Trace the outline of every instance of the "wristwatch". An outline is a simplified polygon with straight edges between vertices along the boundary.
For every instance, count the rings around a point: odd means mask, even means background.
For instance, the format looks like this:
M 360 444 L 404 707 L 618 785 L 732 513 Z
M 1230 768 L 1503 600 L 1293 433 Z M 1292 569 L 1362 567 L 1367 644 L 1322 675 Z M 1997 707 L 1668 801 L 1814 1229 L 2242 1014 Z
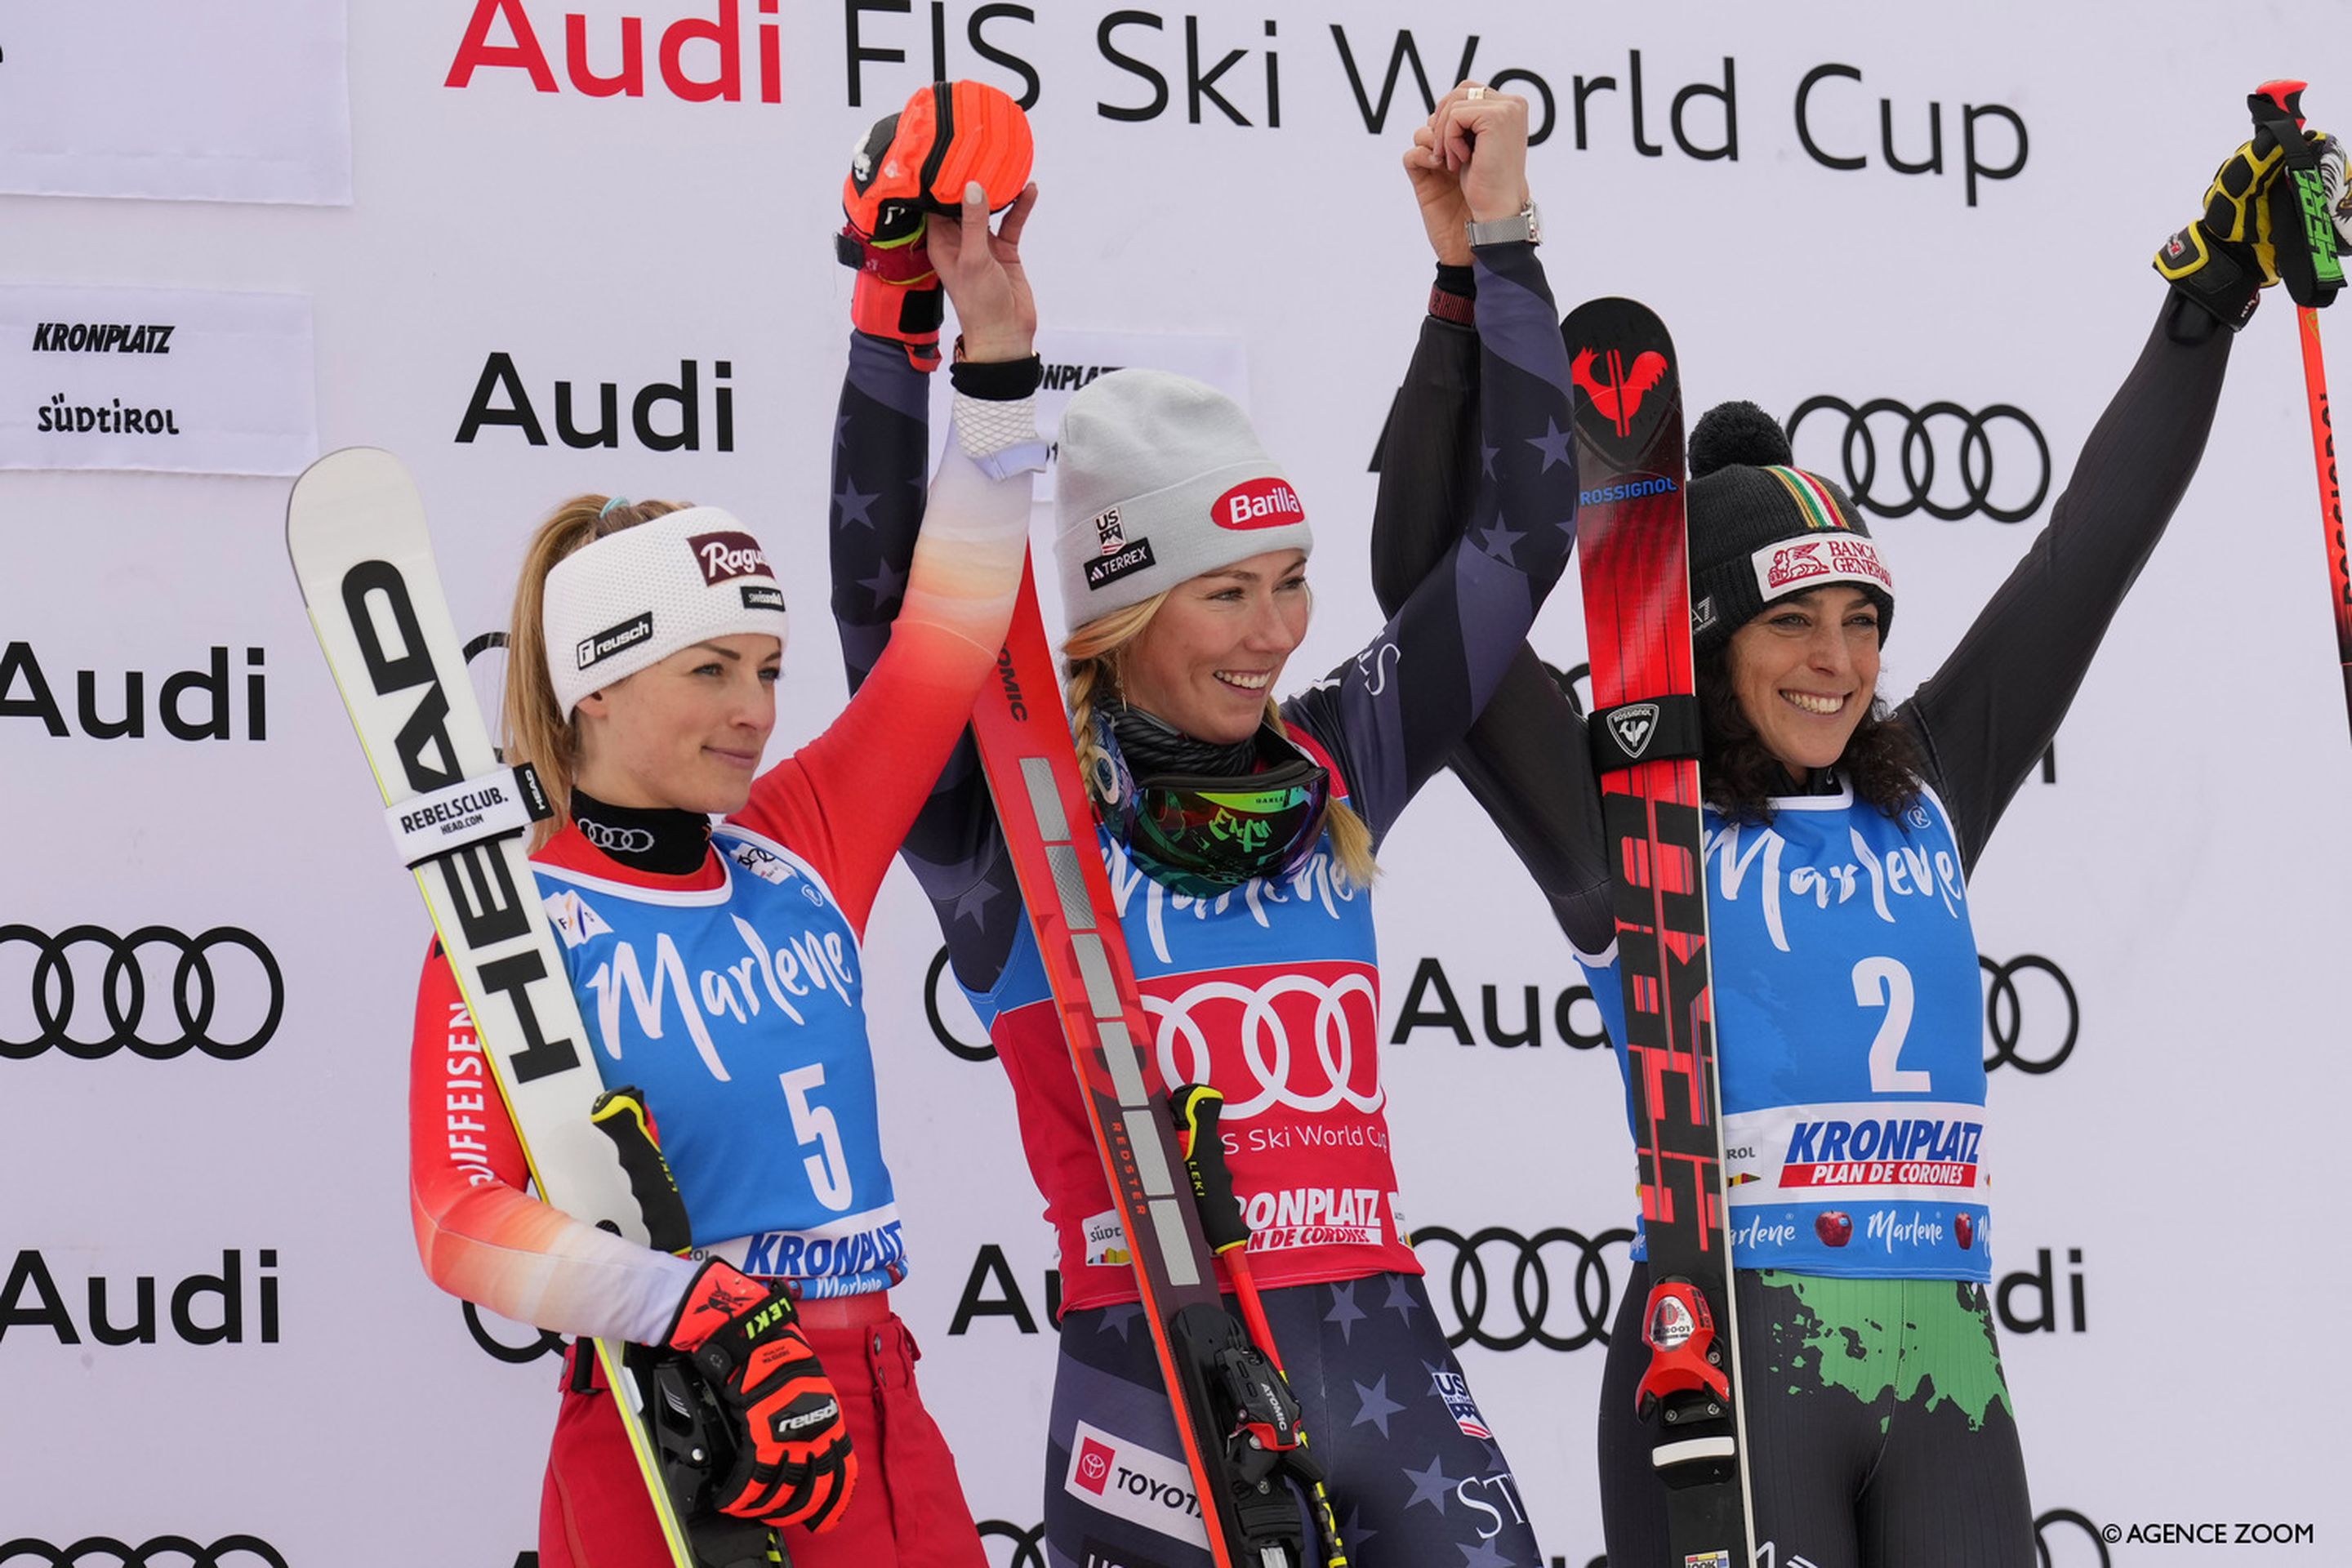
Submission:
M 1517 213 L 1508 217 L 1489 222 L 1471 221 L 1465 226 L 1469 243 L 1474 247 L 1523 241 L 1533 244 L 1541 242 L 1540 212 L 1531 198 L 1525 201 Z

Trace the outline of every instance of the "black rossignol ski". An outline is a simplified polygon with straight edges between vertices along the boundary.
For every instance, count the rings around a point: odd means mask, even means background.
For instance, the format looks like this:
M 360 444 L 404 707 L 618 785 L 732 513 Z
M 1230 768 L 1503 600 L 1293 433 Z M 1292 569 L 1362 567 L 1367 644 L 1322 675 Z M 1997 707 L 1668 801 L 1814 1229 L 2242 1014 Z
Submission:
M 1753 1539 L 1728 1242 L 1708 954 L 1693 647 L 1684 501 L 1684 430 L 1675 350 L 1657 316 L 1634 301 L 1609 298 L 1578 306 L 1562 324 L 1579 397 L 1575 416 L 1580 492 L 1577 538 L 1593 688 L 1591 731 L 1611 868 L 1641 1196 L 1652 1285 L 1643 1323 L 1652 1360 L 1638 1389 L 1639 1415 L 1653 1426 L 1653 1462 L 1668 1489 L 1670 1563 L 1677 1568 L 1750 1568 Z
M 387 452 L 361 447 L 320 457 L 297 479 L 288 504 L 287 545 L 313 626 L 375 776 L 400 859 L 414 870 L 541 1197 L 572 1215 L 646 1245 L 675 1251 L 687 1244 L 686 1215 L 630 1089 L 606 1094 L 525 853 L 529 826 L 551 813 L 529 768 L 501 768 L 481 714 L 436 567 L 422 502 L 405 468 Z M 768 1529 L 707 1510 L 709 1477 L 730 1462 L 725 1417 L 685 1357 L 602 1340 L 594 1343 L 676 1568 L 774 1568 Z
M 979 752 L 1115 1201 L 1188 1463 L 1200 1496 L 1211 1554 L 1220 1568 L 1297 1568 L 1305 1549 L 1295 1497 L 1276 1475 L 1278 1455 L 1251 1446 L 1246 1413 L 1259 1407 L 1280 1379 L 1221 1300 L 1214 1262 L 1184 1174 L 1164 1087 L 1155 1082 L 1141 1044 L 1150 1038 L 1099 847 L 1092 808 L 1081 787 L 1071 731 L 1040 618 L 1032 573 L 1027 566 L 997 671 L 976 702 L 973 721 Z

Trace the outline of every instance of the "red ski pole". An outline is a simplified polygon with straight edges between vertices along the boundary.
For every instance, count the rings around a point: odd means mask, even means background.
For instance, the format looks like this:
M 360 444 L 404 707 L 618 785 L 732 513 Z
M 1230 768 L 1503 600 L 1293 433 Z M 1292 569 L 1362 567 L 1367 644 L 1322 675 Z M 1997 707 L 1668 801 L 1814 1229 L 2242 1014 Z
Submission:
M 2303 243 L 2310 258 L 2310 282 L 2288 276 L 2290 293 L 2294 292 L 2325 542 L 2329 564 L 2331 605 L 2336 627 L 2338 659 L 2346 691 L 2347 722 L 2352 722 L 2352 563 L 2347 563 L 2347 540 L 2316 304 L 2331 297 L 2344 277 L 2336 258 L 2336 235 L 2315 155 L 2304 137 L 2300 94 L 2307 83 L 2294 79 L 2263 82 L 2248 100 L 2257 130 L 2257 149 L 2265 133 L 2286 147 L 2284 175 L 2295 180 L 2304 223 Z M 2280 246 L 2294 243 L 2291 236 L 2275 235 Z

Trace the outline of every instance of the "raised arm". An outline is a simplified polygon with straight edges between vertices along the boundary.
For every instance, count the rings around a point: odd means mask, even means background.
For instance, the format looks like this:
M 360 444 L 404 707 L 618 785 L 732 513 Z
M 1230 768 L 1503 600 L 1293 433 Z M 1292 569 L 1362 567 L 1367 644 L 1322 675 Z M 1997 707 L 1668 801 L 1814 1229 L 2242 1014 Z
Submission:
M 893 631 L 908 607 L 906 586 L 925 522 L 929 382 L 897 342 L 856 331 L 852 338 L 835 426 L 830 534 L 832 607 L 850 685 L 857 692 L 894 642 Z M 973 745 L 964 726 L 971 705 L 966 696 L 953 742 L 929 772 L 909 775 L 924 791 L 899 850 L 932 904 L 960 978 L 981 990 L 994 983 L 1020 926 L 1021 905 Z M 976 348 L 967 321 L 966 359 L 950 369 L 961 395 L 981 402 L 1027 398 L 1038 385 L 1039 369 L 1027 336 Z M 1013 275 L 1019 277 L 1019 225 L 995 236 L 1000 263 L 1009 244 Z
M 1540 605 L 1564 569 L 1574 538 L 1576 488 L 1568 358 L 1558 330 L 1558 315 L 1531 242 L 1513 239 L 1474 247 L 1471 265 L 1476 293 L 1475 446 L 1457 445 L 1454 426 L 1406 429 L 1403 411 L 1391 420 L 1389 448 L 1409 442 L 1453 466 L 1435 486 L 1446 489 L 1445 544 L 1375 638 L 1323 682 L 1286 704 L 1285 712 L 1334 752 L 1375 836 L 1384 834 L 1419 785 L 1445 763 L 1513 660 Z M 1525 204 L 1523 101 L 1465 86 L 1448 95 L 1415 152 L 1424 168 L 1454 174 L 1465 208 L 1480 222 L 1507 221 Z M 1425 330 L 1422 363 L 1458 399 L 1472 383 L 1470 346 L 1440 323 Z
M 1424 125 L 1404 159 L 1438 263 L 1430 310 L 1382 438 L 1371 547 L 1371 580 L 1383 611 L 1394 614 L 1459 537 L 1475 479 L 1483 471 L 1474 278 L 1457 186 L 1414 155 L 1434 134 Z M 1605 848 L 1582 714 L 1529 645 L 1516 650 L 1496 689 L 1448 761 L 1526 867 L 1574 951 L 1598 958 L 1614 938 Z

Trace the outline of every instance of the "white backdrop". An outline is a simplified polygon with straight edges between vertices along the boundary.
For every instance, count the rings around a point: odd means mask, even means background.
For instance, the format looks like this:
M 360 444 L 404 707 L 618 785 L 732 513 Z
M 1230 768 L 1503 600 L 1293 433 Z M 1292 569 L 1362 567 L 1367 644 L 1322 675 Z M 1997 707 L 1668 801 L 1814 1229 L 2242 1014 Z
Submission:
M 1319 521 L 1318 613 L 1299 679 L 1346 655 L 1374 623 L 1362 549 L 1372 446 L 1421 317 L 1429 258 L 1397 159 L 1426 100 L 1404 40 L 1441 89 L 1459 65 L 1539 98 L 1532 169 L 1557 295 L 1634 294 L 1674 328 L 1692 408 L 1742 395 L 1785 414 L 1814 396 L 2021 411 L 1988 423 L 1990 507 L 2014 510 L 2038 490 L 2037 429 L 2055 468 L 2030 522 L 1996 522 L 1965 494 L 1959 420 L 1931 420 L 1936 500 L 1969 515 L 1874 521 L 1905 586 L 1890 689 L 1927 675 L 2027 542 L 2162 295 L 2147 261 L 2247 127 L 2242 95 L 2266 75 L 2310 75 L 2315 121 L 2352 117 L 2338 27 L 2296 36 L 2310 13 L 2138 3 L 1620 7 L 1496 0 L 1468 13 L 1388 1 L 1174 11 L 877 0 L 461 0 L 164 8 L 94 1 L 0 11 L 0 105 L 106 105 L 106 136 L 1 164 L 0 226 L 11 320 L 178 325 L 168 363 L 48 348 L 11 325 L 0 358 L 0 1041 L 38 1039 L 45 1006 L 88 1048 L 0 1055 L 17 1121 L 1 1145 L 0 1565 L 136 1562 L 254 1564 L 514 1568 L 531 1546 L 555 1363 L 500 1363 L 414 1262 L 404 1192 L 405 1040 L 425 916 L 376 827 L 369 778 L 310 635 L 280 546 L 286 474 L 317 448 L 382 444 L 419 474 L 461 626 L 499 626 L 522 535 L 555 500 L 585 489 L 716 501 L 752 521 L 794 595 L 779 748 L 815 732 L 844 699 L 824 605 L 825 468 L 849 281 L 829 255 L 847 147 L 942 64 L 1035 96 L 1041 204 L 1028 250 L 1051 328 L 1230 341 L 1259 424 Z M 2053 1568 L 2234 1560 L 2252 1547 L 2097 1542 L 2101 1524 L 2309 1526 L 2255 1561 L 2339 1561 L 2349 1532 L 2326 1324 L 2351 1280 L 2336 1246 L 2350 849 L 2336 821 L 2351 779 L 2290 310 L 2273 300 L 2242 338 L 2202 475 L 2111 633 L 2044 774 L 2026 784 L 1972 895 L 1984 954 L 2012 970 L 1997 1031 L 2038 1073 L 1997 1068 L 2005 1351 Z M 1629 1223 L 1632 1187 L 1616 1071 L 1566 1032 L 1596 1027 L 1539 899 L 1465 794 L 1440 779 L 1385 848 L 1383 1062 L 1405 1197 L 1417 1225 L 1487 1238 L 1481 1336 L 1578 1342 L 1577 1241 Z M 1051 1255 L 1000 1070 L 947 1049 L 924 1003 L 937 931 L 898 872 L 870 930 L 874 1028 L 916 1274 L 898 1296 L 996 1563 L 1036 1563 Z M 1552 1561 L 1580 1568 L 1601 1552 L 1591 1439 L 1600 1349 L 1463 1350 Z M 166 406 L 184 433 L 17 440 L 41 406 Z M 224 291 L 293 298 L 310 349 L 236 354 Z M 548 435 L 464 420 L 500 354 Z M 555 435 L 558 395 L 590 421 L 609 382 L 623 416 L 613 448 L 572 449 Z M 1531 1325 L 1510 1296 L 1515 1247 L 1556 1228 L 1538 1256 L 1549 1308 Z M 693 377 L 694 441 L 657 450 L 628 425 L 632 400 L 660 383 L 649 428 L 677 435 Z M 107 945 L 136 952 L 137 1017 L 108 1018 Z M 1572 590 L 1538 625 L 1548 658 L 1582 658 Z M 1881 418 L 1875 495 L 1900 503 L 1899 417 Z M 1799 459 L 1837 475 L 1839 419 L 1811 417 Z M 1449 1245 L 1426 1237 L 1433 1295 L 1459 1325 Z M 192 1021 L 215 1045 L 152 1058 L 109 1041 L 170 1042 Z M 153 28 L 200 13 L 205 49 L 158 47 Z

